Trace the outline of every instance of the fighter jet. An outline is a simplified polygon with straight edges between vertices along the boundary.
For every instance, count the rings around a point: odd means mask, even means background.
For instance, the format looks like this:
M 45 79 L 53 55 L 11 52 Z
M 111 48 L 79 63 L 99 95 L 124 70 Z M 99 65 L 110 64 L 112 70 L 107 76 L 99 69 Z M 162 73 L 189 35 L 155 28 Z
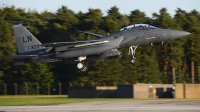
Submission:
M 19 55 L 13 56 L 8 56 L 6 57 L 15 59 L 15 65 L 22 65 L 26 63 L 43 62 L 52 62 L 77 63 L 77 68 L 81 71 L 85 72 L 88 68 L 84 63 L 88 61 L 103 60 L 112 58 L 121 57 L 120 50 L 124 48 L 129 48 L 130 55 L 132 53 L 132 58 L 131 63 L 134 63 L 136 58 L 134 57 L 136 49 L 140 45 L 151 43 L 163 42 L 168 40 L 177 39 L 191 34 L 189 32 L 176 30 L 164 29 L 158 28 L 154 26 L 146 24 L 136 24 L 125 27 L 112 34 L 105 36 L 88 32 L 80 31 L 77 32 L 84 33 L 90 35 L 96 36 L 98 39 L 82 41 L 64 42 L 42 43 L 28 31 L 26 27 L 21 24 L 16 24 L 18 25 L 13 25 L 14 32 L 14 36 L 16 40 L 18 52 Z

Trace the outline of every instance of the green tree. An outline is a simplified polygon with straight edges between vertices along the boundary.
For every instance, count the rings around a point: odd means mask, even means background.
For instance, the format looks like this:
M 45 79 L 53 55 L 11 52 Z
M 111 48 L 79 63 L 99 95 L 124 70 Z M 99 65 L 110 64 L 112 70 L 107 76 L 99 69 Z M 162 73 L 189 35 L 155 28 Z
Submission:
M 90 9 L 85 13 L 81 12 L 75 13 L 66 6 L 62 6 L 54 13 L 46 11 L 39 13 L 33 10 L 26 11 L 24 9 L 12 7 L 5 7 L 0 9 L 0 83 L 4 82 L 9 83 L 15 83 L 25 82 L 29 83 L 38 82 L 44 83 L 63 82 L 73 82 L 74 84 L 87 83 L 88 86 L 94 83 L 101 85 L 103 84 L 110 85 L 122 83 L 172 83 L 172 68 L 175 70 L 177 82 L 181 82 L 187 77 L 183 77 L 182 74 L 191 74 L 191 62 L 195 61 L 195 74 L 198 75 L 198 68 L 200 62 L 199 58 L 200 54 L 199 44 L 200 22 L 200 17 L 199 12 L 195 10 L 188 12 L 178 8 L 174 17 L 170 16 L 166 8 L 162 8 L 158 14 L 154 13 L 152 18 L 146 17 L 145 13 L 138 10 L 131 11 L 130 14 L 126 15 L 121 14 L 116 6 L 111 7 L 107 12 L 107 16 L 103 16 L 101 9 Z M 16 49 L 15 40 L 13 36 L 12 24 L 26 23 L 25 26 L 30 26 L 29 30 L 34 35 L 43 43 L 49 42 L 68 41 L 87 40 L 95 37 L 94 36 L 74 32 L 77 30 L 87 31 L 103 35 L 107 35 L 107 33 L 113 33 L 117 31 L 121 28 L 130 24 L 143 23 L 148 23 L 157 27 L 175 29 L 183 30 L 193 32 L 190 36 L 176 40 L 166 42 L 163 46 L 159 45 L 162 43 L 155 44 L 152 48 L 150 45 L 143 45 L 138 47 L 135 57 L 137 58 L 135 64 L 129 64 L 132 56 L 128 55 L 128 49 L 122 49 L 122 58 L 103 61 L 95 61 L 87 63 L 89 67 L 89 71 L 86 73 L 82 73 L 78 71 L 75 64 L 58 63 L 46 64 L 34 63 L 36 64 L 27 64 L 23 66 L 13 66 L 13 61 L 4 57 L 8 55 L 15 55 L 17 50 Z M 192 53 L 191 46 L 194 42 L 194 53 Z
M 198 67 L 200 66 L 200 62 L 199 58 L 200 54 L 200 51 L 199 46 L 200 48 L 199 42 L 200 26 L 199 27 L 200 23 L 199 24 L 200 20 L 200 16 L 199 13 L 195 10 L 191 11 L 188 15 L 187 13 L 188 24 L 187 31 L 191 32 L 192 34 L 193 35 L 189 35 L 188 41 L 186 49 L 187 49 L 187 52 L 190 62 L 194 62 L 195 64 L 195 81 L 198 82 L 200 81 L 200 77 L 198 75 Z M 194 44 L 194 49 L 190 48 L 192 47 L 192 44 Z
M 157 47 L 158 51 L 162 51 L 160 52 L 158 52 L 159 57 L 162 57 L 158 60 L 162 63 L 163 67 L 162 70 L 163 74 L 162 76 L 163 82 L 168 83 L 173 82 L 172 74 L 172 70 L 176 71 L 178 68 L 182 66 L 183 62 L 182 63 L 182 59 L 184 56 L 184 49 L 181 47 L 184 45 L 185 39 L 180 39 L 178 40 L 174 40 L 166 42 L 165 42 L 164 46 L 159 46 Z M 169 13 L 168 13 L 166 8 L 162 8 L 160 11 L 160 14 L 158 14 L 154 13 L 153 15 L 155 19 L 153 23 L 159 27 L 163 28 L 176 29 L 180 29 L 180 25 L 178 24 L 176 24 L 176 20 L 171 17 Z M 173 75 L 175 75 L 175 72 L 173 72 Z
M 131 11 L 131 14 L 129 15 L 130 23 L 133 24 L 146 23 L 148 19 L 149 18 L 147 18 L 145 13 L 138 10 Z
M 3 9 L 1 9 L 0 12 L 0 83 L 4 82 L 6 80 L 3 80 L 4 75 L 7 75 L 5 74 L 11 67 L 8 65 L 11 64 L 11 60 L 8 59 L 4 56 L 14 55 L 16 51 L 15 45 L 13 44 L 15 40 L 13 38 L 12 33 L 12 29 L 11 25 L 12 26 L 9 22 L 10 22 L 9 17 L 16 16 L 11 14 L 13 13 L 8 14 L 8 12 L 13 12 L 12 7 L 11 9 L 7 8 Z

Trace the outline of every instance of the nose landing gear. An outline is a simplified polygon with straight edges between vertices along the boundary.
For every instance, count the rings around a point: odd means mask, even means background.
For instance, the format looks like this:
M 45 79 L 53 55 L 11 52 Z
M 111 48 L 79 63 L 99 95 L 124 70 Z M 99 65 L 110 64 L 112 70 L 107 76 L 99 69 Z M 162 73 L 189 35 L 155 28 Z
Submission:
M 80 56 L 77 61 L 79 61 L 78 65 L 77 63 L 77 68 L 82 72 L 87 72 L 88 68 L 84 63 L 85 62 L 81 62 L 86 59 L 86 56 Z
M 132 60 L 130 61 L 132 64 L 135 63 L 135 59 L 136 59 L 134 56 L 136 50 L 138 46 L 139 45 L 135 46 L 130 46 L 129 49 L 129 54 L 133 55 L 132 56 Z

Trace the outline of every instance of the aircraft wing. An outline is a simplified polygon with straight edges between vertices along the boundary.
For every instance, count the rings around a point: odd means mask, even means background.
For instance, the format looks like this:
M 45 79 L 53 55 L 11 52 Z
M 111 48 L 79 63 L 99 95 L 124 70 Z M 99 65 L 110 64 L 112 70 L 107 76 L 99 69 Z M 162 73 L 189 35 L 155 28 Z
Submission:
M 40 46 L 53 47 L 59 47 L 63 46 L 74 47 L 81 47 L 93 45 L 102 44 L 110 41 L 104 40 L 89 40 L 87 41 L 82 41 L 68 42 L 58 42 L 50 43 L 46 43 Z
M 94 36 L 101 38 L 104 36 L 102 35 L 96 34 L 88 32 L 87 32 L 76 30 L 78 32 L 83 33 Z
M 8 58 L 17 59 L 21 59 L 30 58 L 37 57 L 37 55 L 18 55 L 14 56 L 5 56 Z

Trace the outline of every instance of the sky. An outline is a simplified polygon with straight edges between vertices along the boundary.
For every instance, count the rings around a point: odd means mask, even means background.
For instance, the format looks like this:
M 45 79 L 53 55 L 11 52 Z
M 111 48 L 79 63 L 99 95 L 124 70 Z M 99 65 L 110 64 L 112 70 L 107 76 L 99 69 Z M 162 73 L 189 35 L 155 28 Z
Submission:
M 35 10 L 39 12 L 42 12 L 46 10 L 52 12 L 56 12 L 62 5 L 66 6 L 70 9 L 76 13 L 80 11 L 84 12 L 84 13 L 89 11 L 87 10 L 91 8 L 94 9 L 101 9 L 101 10 L 103 14 L 104 15 L 108 14 L 106 13 L 111 7 L 116 6 L 119 8 L 119 12 L 123 14 L 130 14 L 130 12 L 137 9 L 145 13 L 148 17 L 152 17 L 152 13 L 157 12 L 155 13 L 159 13 L 159 11 L 162 7 L 167 8 L 168 14 L 169 12 L 172 17 L 174 15 L 177 8 L 182 8 L 180 9 L 187 11 L 185 12 L 189 12 L 195 9 L 199 12 L 200 12 L 200 0 L 0 0 L 0 7 L 10 6 L 13 5 L 17 8 L 23 8 L 27 10 L 28 12 L 28 9 L 33 10 Z

